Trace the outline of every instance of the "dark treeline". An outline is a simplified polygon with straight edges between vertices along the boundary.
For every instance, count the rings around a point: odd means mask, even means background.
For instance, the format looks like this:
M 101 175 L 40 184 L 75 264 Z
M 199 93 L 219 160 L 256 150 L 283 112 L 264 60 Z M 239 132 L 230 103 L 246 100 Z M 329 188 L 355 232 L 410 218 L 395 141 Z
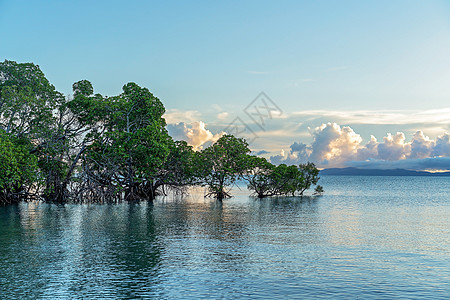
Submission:
M 133 83 L 125 84 L 122 94 L 115 96 L 104 96 L 95 93 L 92 84 L 85 80 L 73 83 L 73 97 L 66 97 L 52 86 L 38 66 L 31 63 L 19 63 L 7 61 L 0 63 L 0 203 L 14 203 L 22 200 L 39 199 L 58 202 L 80 202 L 85 201 L 110 202 L 141 199 L 151 200 L 167 191 L 186 192 L 189 186 L 198 185 L 207 187 L 210 196 L 220 199 L 230 197 L 229 189 L 239 178 L 247 180 L 249 190 L 259 197 L 279 195 L 301 195 L 319 180 L 318 169 L 310 162 L 299 166 L 273 165 L 263 158 L 250 155 L 250 151 L 246 140 L 226 134 L 204 150 L 196 152 L 185 141 L 174 141 L 168 133 L 163 116 L 165 109 L 161 101 L 148 90 Z M 323 193 L 322 186 L 316 185 L 316 193 Z

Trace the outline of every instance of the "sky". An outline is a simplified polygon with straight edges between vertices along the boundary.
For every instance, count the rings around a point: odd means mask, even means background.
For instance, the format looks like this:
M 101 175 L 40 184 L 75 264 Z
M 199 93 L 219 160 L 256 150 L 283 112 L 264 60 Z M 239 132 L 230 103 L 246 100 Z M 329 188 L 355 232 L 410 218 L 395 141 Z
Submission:
M 322 167 L 344 167 L 349 166 L 387 168 L 401 167 L 413 169 L 448 170 L 450 153 L 447 133 L 450 129 L 450 2 L 446 1 L 155 1 L 0 1 L 0 60 L 37 63 L 53 85 L 62 92 L 70 96 L 72 83 L 82 79 L 91 81 L 96 91 L 104 95 L 118 95 L 125 83 L 133 81 L 150 89 L 165 105 L 169 132 L 176 138 L 188 140 L 196 149 L 204 148 L 224 133 L 241 128 L 234 133 L 248 138 L 252 150 L 275 162 L 297 163 L 311 159 Z

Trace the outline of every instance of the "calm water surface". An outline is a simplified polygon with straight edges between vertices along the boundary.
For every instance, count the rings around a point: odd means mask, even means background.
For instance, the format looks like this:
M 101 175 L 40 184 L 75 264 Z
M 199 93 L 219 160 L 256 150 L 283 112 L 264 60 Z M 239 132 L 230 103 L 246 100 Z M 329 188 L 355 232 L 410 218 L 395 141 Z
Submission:
M 450 298 L 450 178 L 412 177 L 375 177 L 323 176 L 321 180 L 326 192 L 323 197 L 281 198 L 259 200 L 249 197 L 246 190 L 234 190 L 235 197 L 220 203 L 210 199 L 204 199 L 201 193 L 182 198 L 169 197 L 150 203 L 107 205 L 56 205 L 32 203 L 0 207 L 0 299 L 119 298 L 265 298 L 284 298 L 383 299 L 390 298 L 413 299 L 446 299 Z

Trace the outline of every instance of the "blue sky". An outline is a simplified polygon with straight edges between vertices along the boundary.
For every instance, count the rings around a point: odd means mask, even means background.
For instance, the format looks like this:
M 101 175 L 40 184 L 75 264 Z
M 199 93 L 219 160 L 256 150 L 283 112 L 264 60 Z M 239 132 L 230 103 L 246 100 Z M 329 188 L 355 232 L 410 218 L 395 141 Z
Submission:
M 147 87 L 164 102 L 173 122 L 184 121 L 189 129 L 194 121 L 203 121 L 214 136 L 237 116 L 245 117 L 242 111 L 262 90 L 283 110 L 283 118 L 270 121 L 253 148 L 273 152 L 288 148 L 294 142 L 314 142 L 313 129 L 329 122 L 352 127 L 368 143 L 371 133 L 381 140 L 389 132 L 403 131 L 409 140 L 418 129 L 434 139 L 448 131 L 448 114 L 450 87 L 450 2 L 435 1 L 229 1 L 221 3 L 214 1 L 0 1 L 0 61 L 5 59 L 39 64 L 51 82 L 62 92 L 70 93 L 72 83 L 81 79 L 91 80 L 97 92 L 107 95 L 119 94 L 123 84 L 132 81 Z M 429 111 L 441 112 L 439 123 L 422 113 Z

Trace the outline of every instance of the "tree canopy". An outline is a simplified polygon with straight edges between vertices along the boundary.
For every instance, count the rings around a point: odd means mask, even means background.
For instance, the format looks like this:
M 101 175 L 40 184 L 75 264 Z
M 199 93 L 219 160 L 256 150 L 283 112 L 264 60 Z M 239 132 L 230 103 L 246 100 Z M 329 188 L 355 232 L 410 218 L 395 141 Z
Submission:
M 293 165 L 289 166 L 282 164 L 275 166 L 270 163 L 264 158 L 252 156 L 248 160 L 248 168 L 244 178 L 248 183 L 248 189 L 253 192 L 253 194 L 260 198 L 272 196 L 288 196 L 303 195 L 305 191 L 318 182 L 319 178 L 318 176 L 319 172 L 313 163 L 309 162 L 298 166 Z M 323 193 L 323 189 L 321 186 L 316 192 L 319 194 Z
M 145 199 L 152 200 L 158 195 L 165 194 L 168 189 L 185 192 L 189 186 L 198 185 L 206 187 L 208 191 L 207 195 L 220 200 L 231 197 L 230 189 L 240 179 L 246 180 L 250 191 L 259 197 L 282 195 L 301 195 L 319 180 L 317 167 L 311 163 L 294 166 L 281 165 L 275 166 L 263 158 L 251 155 L 248 143 L 244 139 L 225 134 L 205 149 L 197 152 L 184 141 L 174 141 L 167 131 L 164 116 L 165 110 L 163 103 L 147 89 L 131 82 L 124 85 L 120 94 L 115 96 L 104 96 L 94 92 L 93 86 L 87 79 L 73 83 L 73 97 L 66 97 L 52 86 L 38 66 L 31 63 L 18 63 L 6 60 L 0 63 L 0 203 L 9 203 L 30 199 L 40 199 L 59 202 L 76 201 L 95 201 L 104 202 Z M 323 194 L 323 188 L 318 185 L 314 193 Z
M 246 170 L 246 160 L 250 151 L 248 144 L 244 139 L 235 137 L 231 135 L 224 135 L 213 144 L 199 153 L 197 157 L 197 165 L 199 169 L 199 173 L 198 174 L 201 184 L 209 189 L 208 196 L 213 196 L 219 199 L 229 198 L 230 196 L 228 188 L 233 185 L 236 181 Z
M 92 95 L 93 91 L 92 86 L 88 81 L 82 81 L 74 84 L 74 98 L 69 104 L 80 122 L 92 128 L 85 138 L 85 144 L 88 145 L 83 157 L 84 177 L 90 183 L 90 190 L 99 196 L 98 191 L 109 190 L 107 197 L 118 196 L 123 192 L 125 199 L 134 199 L 142 197 L 154 198 L 156 180 L 170 152 L 170 146 L 173 142 L 165 127 L 165 121 L 162 117 L 165 111 L 163 104 L 148 89 L 139 87 L 136 83 L 128 83 L 123 88 L 123 93 L 113 97 L 103 97 L 99 95 Z
M 33 187 L 33 183 L 39 179 L 36 175 L 38 170 L 37 161 L 37 157 L 29 153 L 31 148 L 31 144 L 27 140 L 18 138 L 0 129 L 0 203 L 4 202 L 8 203 L 15 202 L 22 199 L 27 199 L 27 192 Z

